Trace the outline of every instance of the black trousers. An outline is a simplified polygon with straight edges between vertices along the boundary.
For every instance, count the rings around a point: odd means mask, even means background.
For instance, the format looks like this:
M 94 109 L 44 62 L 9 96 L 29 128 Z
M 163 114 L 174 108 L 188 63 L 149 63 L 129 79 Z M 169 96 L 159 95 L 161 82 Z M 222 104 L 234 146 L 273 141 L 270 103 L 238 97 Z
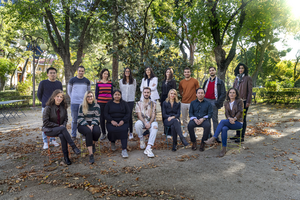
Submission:
M 91 129 L 86 126 L 79 125 L 78 128 L 78 132 L 82 134 L 86 137 L 86 146 L 88 147 L 93 145 L 93 141 L 98 141 L 99 138 L 101 134 L 100 127 L 96 125 L 94 125 L 92 131 L 91 130 Z
M 67 145 L 69 142 L 69 144 L 73 149 L 75 146 L 75 144 L 66 128 L 67 127 L 61 126 L 59 127 L 54 127 L 51 132 L 45 132 L 45 135 L 52 137 L 59 137 L 61 141 L 62 149 L 62 150 L 64 154 L 68 154 L 68 149 Z
M 122 150 L 128 149 L 127 148 L 127 144 L 128 140 L 126 137 L 125 139 L 121 139 Z M 111 143 L 115 143 L 115 141 L 111 141 Z
M 244 110 L 243 124 L 242 137 L 243 138 L 244 138 L 246 129 L 247 127 L 247 123 L 246 119 L 247 113 L 249 107 L 246 108 L 246 101 L 244 101 L 244 108 L 245 112 Z M 240 131 L 237 131 L 236 134 L 238 136 L 240 136 Z
M 101 113 L 100 118 L 100 122 L 101 130 L 104 136 L 105 134 L 106 136 L 106 128 L 105 124 L 104 109 L 106 104 L 104 103 L 100 103 L 99 106 L 100 104 Z
M 202 143 L 208 139 L 209 135 L 211 132 L 211 125 L 210 120 L 204 120 L 202 124 L 198 125 L 192 120 L 191 119 L 188 125 L 188 129 L 190 136 L 190 138 L 192 142 L 196 142 L 195 132 L 194 128 L 197 127 L 202 127 L 204 128 L 203 135 L 201 142 Z
M 179 121 L 175 118 L 175 119 L 170 120 L 172 121 L 168 121 L 168 119 L 165 119 L 164 122 L 164 126 L 168 126 L 171 127 L 171 132 L 173 139 L 173 143 L 176 144 L 177 144 L 177 135 L 182 135 L 182 133 L 180 121 Z
M 130 133 L 133 133 L 133 122 L 132 115 L 134 104 L 134 102 L 127 102 L 128 105 L 130 110 L 129 126 L 129 129 Z

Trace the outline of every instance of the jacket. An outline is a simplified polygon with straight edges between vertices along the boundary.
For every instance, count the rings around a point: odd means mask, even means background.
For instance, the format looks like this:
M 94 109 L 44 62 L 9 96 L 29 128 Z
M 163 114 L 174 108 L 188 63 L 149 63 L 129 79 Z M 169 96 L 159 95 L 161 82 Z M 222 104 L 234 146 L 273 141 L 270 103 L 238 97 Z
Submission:
M 215 103 L 216 106 L 219 110 L 222 106 L 223 108 L 223 102 L 225 101 L 226 95 L 226 91 L 224 82 L 220 78 L 216 79 L 218 80 L 217 84 L 218 98 L 216 102 Z M 204 89 L 206 84 L 208 80 L 208 79 L 204 82 L 203 87 Z
M 57 124 L 57 112 L 58 108 L 56 105 L 52 105 L 50 106 L 46 106 L 43 113 L 43 125 L 42 130 L 45 132 L 51 132 L 54 127 L 58 127 L 61 125 Z M 66 127 L 68 120 L 68 116 L 67 111 L 62 104 L 61 106 L 60 104 L 60 124 L 65 126 Z
M 171 103 L 169 102 L 164 101 L 163 103 L 163 107 L 162 111 L 163 111 L 162 115 L 163 119 L 167 119 L 169 117 L 173 116 L 178 119 L 180 119 L 181 110 L 181 106 L 180 102 L 175 102 L 173 103 L 173 107 L 171 107 Z
M 154 77 L 150 80 L 149 87 L 151 90 L 151 96 L 150 96 L 152 101 L 155 101 L 160 98 L 157 90 L 158 82 L 158 78 L 156 77 Z M 143 100 L 143 89 L 144 87 L 148 87 L 147 80 L 146 78 L 146 81 L 143 77 L 142 82 L 140 88 L 141 94 L 142 92 L 141 99 L 139 100 Z M 154 86 L 151 85 L 155 84 L 154 85 Z
M 243 121 L 243 114 L 244 104 L 242 100 L 241 99 L 235 100 L 231 111 L 229 101 L 227 101 L 224 103 L 225 111 L 225 115 L 228 120 L 229 117 L 233 118 L 236 117 L 238 121 L 242 123 Z
M 176 91 L 176 82 L 173 78 L 172 80 L 168 81 L 166 85 L 166 81 L 164 80 L 162 81 L 161 88 L 161 93 L 160 100 L 161 104 L 164 102 L 167 97 L 169 92 L 171 89 L 175 89 Z
M 250 104 L 252 100 L 252 78 L 249 76 L 244 76 L 242 79 L 238 89 L 240 98 L 244 100 L 244 99 L 247 101 L 245 102 Z M 238 78 L 236 78 L 234 82 L 233 87 L 237 89 Z

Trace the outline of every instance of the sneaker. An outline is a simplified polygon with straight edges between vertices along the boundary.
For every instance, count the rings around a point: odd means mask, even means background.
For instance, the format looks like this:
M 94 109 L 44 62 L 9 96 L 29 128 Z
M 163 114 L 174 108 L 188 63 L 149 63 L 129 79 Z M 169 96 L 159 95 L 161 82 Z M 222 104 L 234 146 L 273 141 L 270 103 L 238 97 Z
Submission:
M 53 140 L 49 143 L 52 144 L 57 147 L 58 145 L 59 147 L 59 143 L 56 142 L 56 140 Z
M 144 151 L 144 155 L 145 153 L 149 158 L 153 158 L 154 156 L 153 151 L 152 153 L 152 149 L 147 149 Z
M 100 140 L 105 140 L 106 138 L 106 134 L 102 134 L 102 138 L 101 136 Z
M 48 149 L 49 148 L 48 143 L 44 143 L 43 148 L 44 149 Z
M 70 138 L 74 141 L 76 141 L 76 137 L 71 136 L 73 137 Z
M 146 146 L 144 141 L 142 140 L 140 140 L 140 149 L 145 149 Z
M 186 131 L 183 135 L 184 137 L 188 137 L 188 133 Z
M 83 134 L 82 137 L 82 141 L 86 141 L 86 138 Z
M 128 154 L 126 149 L 122 150 L 122 153 L 121 154 L 123 158 L 128 158 Z
M 115 143 L 111 142 L 111 149 L 112 151 L 116 151 L 117 148 L 116 147 Z
M 134 138 L 133 133 L 129 133 L 129 140 L 133 139 Z
M 172 136 L 168 135 L 167 138 L 168 139 L 172 139 Z
M 89 157 L 89 164 L 93 164 L 95 162 L 94 159 L 94 155 L 92 153 Z

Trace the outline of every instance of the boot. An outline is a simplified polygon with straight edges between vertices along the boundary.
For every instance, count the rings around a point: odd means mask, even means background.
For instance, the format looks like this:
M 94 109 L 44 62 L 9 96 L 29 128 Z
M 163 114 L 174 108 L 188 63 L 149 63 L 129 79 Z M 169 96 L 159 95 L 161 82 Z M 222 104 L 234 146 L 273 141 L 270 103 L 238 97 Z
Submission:
M 72 148 L 75 154 L 79 155 L 80 153 L 81 155 L 81 151 L 75 146 L 72 147 Z
M 195 150 L 193 151 L 197 150 L 197 142 L 193 142 L 192 146 L 192 150 Z
M 173 143 L 172 151 L 176 151 L 177 149 L 177 144 Z
M 201 142 L 200 146 L 199 151 L 203 152 L 205 149 L 205 143 L 203 142 Z
M 71 162 L 69 158 L 68 153 L 64 153 L 64 160 L 67 165 L 71 165 Z
M 223 146 L 221 151 L 219 155 L 221 157 L 223 157 L 226 153 L 226 147 Z
M 184 146 L 188 146 L 189 144 L 186 140 L 184 136 L 183 137 L 182 133 L 177 134 L 179 135 L 180 139 Z
M 215 143 L 216 139 L 215 137 L 211 137 L 211 138 L 205 141 L 204 142 L 209 145 L 211 145 Z
M 92 150 L 93 154 L 96 152 L 96 148 L 94 143 L 92 146 Z
M 94 162 L 94 155 L 92 153 L 89 157 L 89 164 L 93 164 Z

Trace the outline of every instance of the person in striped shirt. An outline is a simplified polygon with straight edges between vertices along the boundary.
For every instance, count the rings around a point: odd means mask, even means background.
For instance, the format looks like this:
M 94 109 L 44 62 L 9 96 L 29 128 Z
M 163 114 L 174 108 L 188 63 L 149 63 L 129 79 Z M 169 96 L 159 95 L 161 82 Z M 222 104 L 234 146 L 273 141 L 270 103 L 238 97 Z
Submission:
M 113 87 L 113 86 L 112 82 L 108 80 L 110 76 L 109 70 L 105 68 L 100 73 L 100 81 L 96 83 L 95 94 L 96 99 L 97 97 L 97 102 L 100 106 L 101 111 L 100 120 L 101 129 L 102 133 L 102 137 L 99 139 L 104 140 L 106 137 L 106 131 L 105 122 L 105 118 L 103 114 L 106 103 L 112 99 Z

